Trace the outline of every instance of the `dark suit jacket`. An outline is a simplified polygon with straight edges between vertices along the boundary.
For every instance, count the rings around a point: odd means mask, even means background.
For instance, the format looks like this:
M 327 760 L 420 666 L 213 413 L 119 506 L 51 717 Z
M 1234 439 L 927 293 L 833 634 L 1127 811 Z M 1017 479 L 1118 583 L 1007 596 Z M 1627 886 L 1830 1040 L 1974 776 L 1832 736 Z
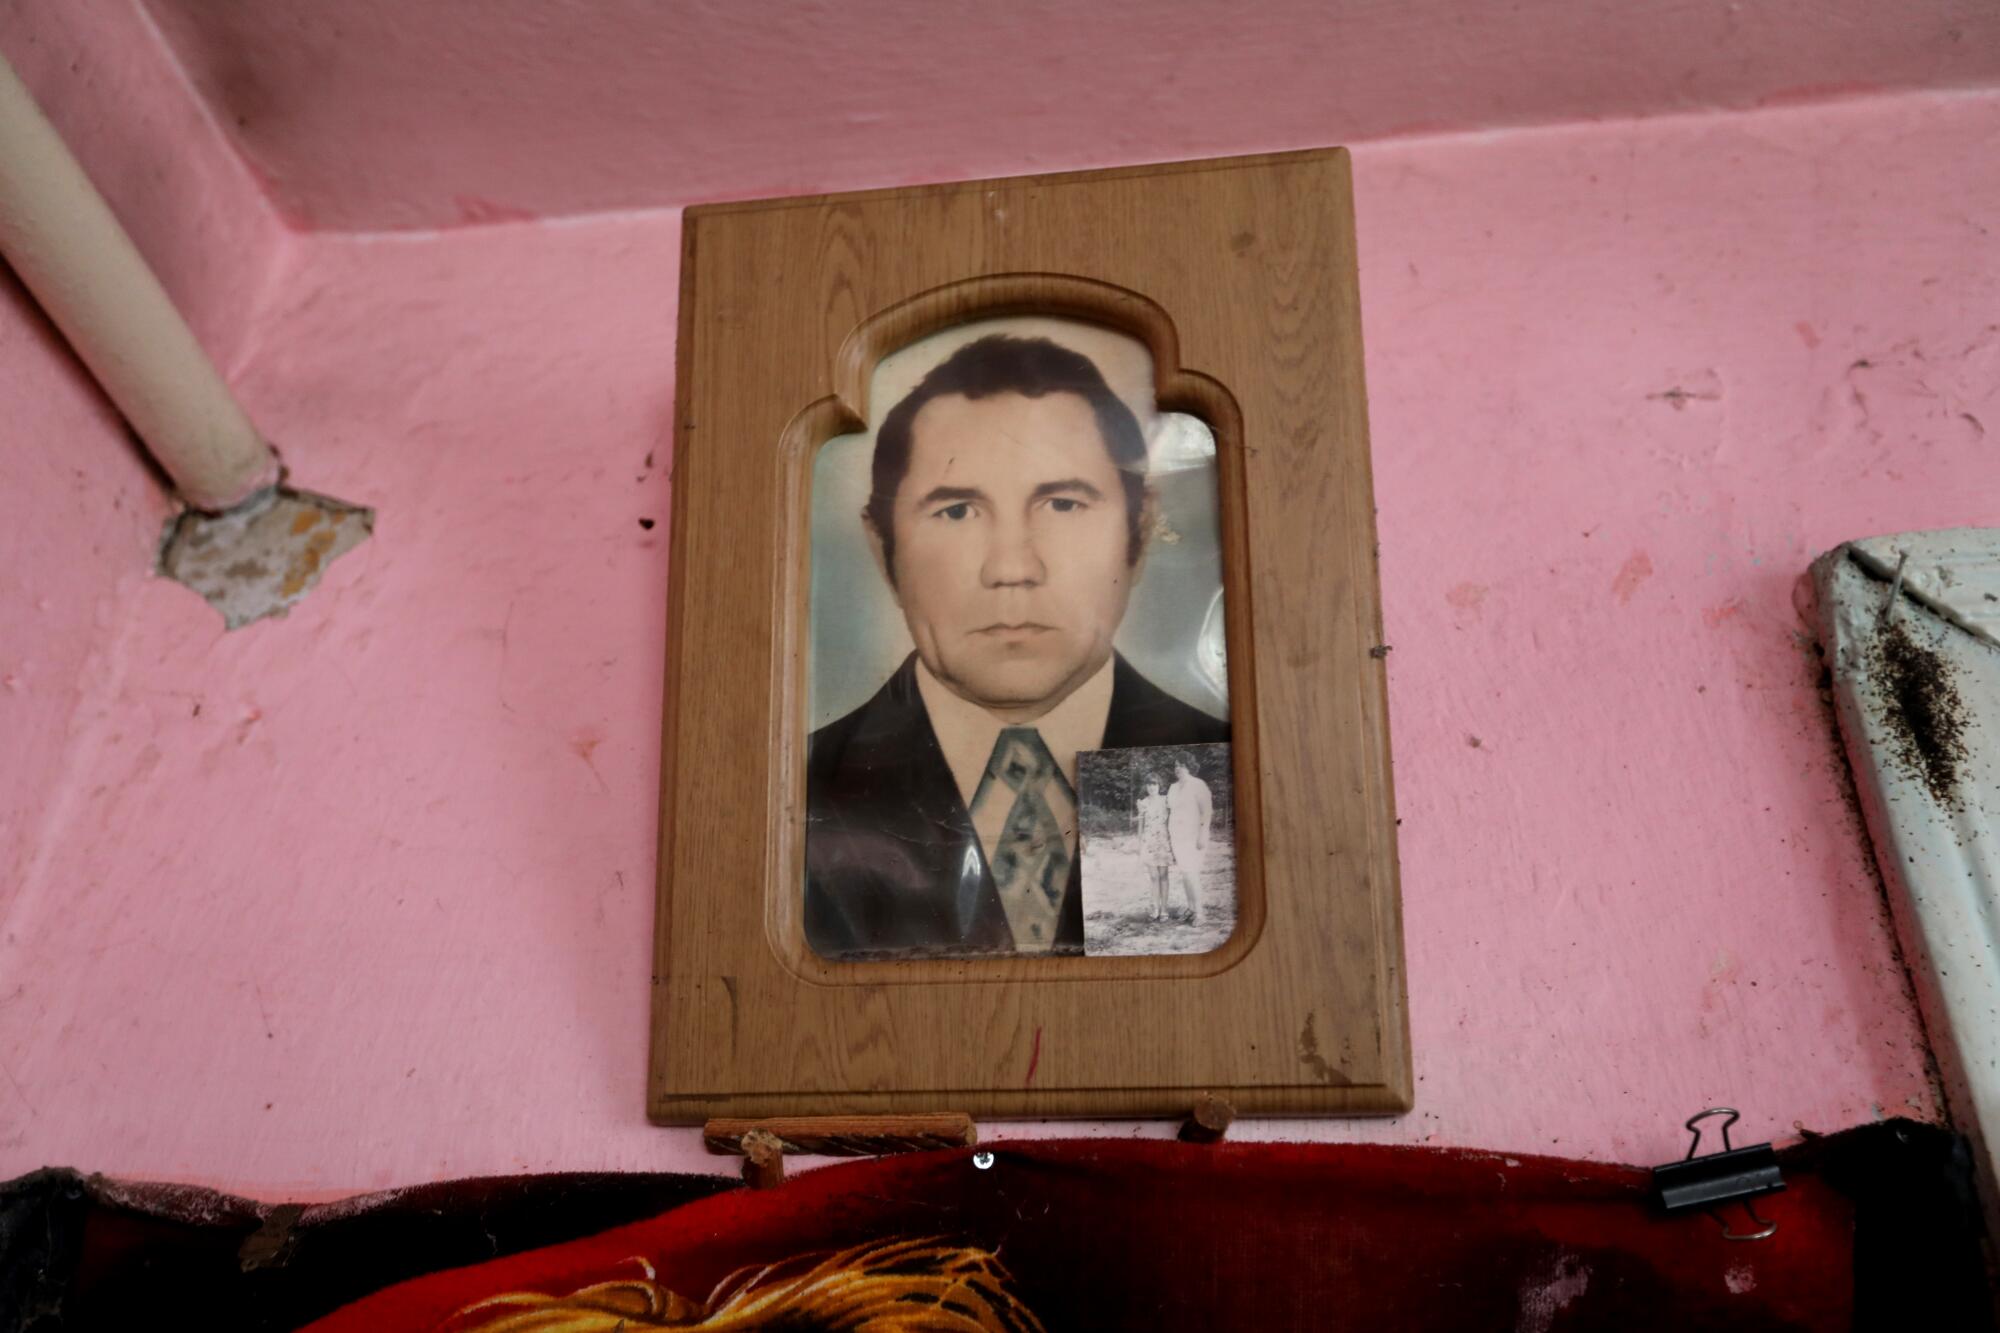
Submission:
M 914 653 L 868 703 L 812 734 L 808 764 L 808 819 L 804 927 L 809 945 L 829 958 L 916 953 L 949 956 L 1014 952 L 1012 936 L 975 832 L 918 690 Z M 1172 697 L 1116 656 L 1110 705 L 1102 749 L 1227 742 L 1230 726 Z M 1080 953 L 1083 945 L 1079 849 L 1058 918 L 1056 952 Z

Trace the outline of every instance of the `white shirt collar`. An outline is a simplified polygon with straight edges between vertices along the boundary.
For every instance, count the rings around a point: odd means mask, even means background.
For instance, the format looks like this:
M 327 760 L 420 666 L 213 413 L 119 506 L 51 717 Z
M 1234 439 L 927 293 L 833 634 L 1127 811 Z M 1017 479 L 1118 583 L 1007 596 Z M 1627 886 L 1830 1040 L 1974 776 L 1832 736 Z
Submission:
M 917 684 L 935 734 L 965 804 L 970 807 L 1001 730 L 1014 724 L 1036 728 L 1075 793 L 1078 752 L 1100 748 L 1107 723 L 1113 683 L 1113 659 L 1108 657 L 1103 666 L 1048 713 L 1030 723 L 1010 723 L 958 695 L 933 676 L 920 657 L 916 663 Z

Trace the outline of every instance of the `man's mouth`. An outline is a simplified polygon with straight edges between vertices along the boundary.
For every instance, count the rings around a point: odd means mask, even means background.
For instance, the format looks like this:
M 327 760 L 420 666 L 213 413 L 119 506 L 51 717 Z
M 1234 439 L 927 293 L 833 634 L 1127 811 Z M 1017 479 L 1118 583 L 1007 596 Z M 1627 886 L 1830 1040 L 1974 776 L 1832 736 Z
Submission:
M 973 634 L 999 637 L 1012 636 L 1024 636 L 1053 631 L 1054 627 L 1038 622 L 996 623 L 973 630 Z

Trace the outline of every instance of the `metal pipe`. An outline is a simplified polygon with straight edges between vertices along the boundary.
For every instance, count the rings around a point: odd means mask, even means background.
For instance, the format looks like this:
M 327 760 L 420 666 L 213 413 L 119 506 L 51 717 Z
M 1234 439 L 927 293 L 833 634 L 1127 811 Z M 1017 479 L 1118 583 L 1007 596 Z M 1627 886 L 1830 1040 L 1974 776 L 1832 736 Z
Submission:
M 4 57 L 0 57 L 0 251 L 171 478 L 182 500 L 198 510 L 224 511 L 279 478 L 278 460 L 229 391 L 222 378 L 106 203 Z

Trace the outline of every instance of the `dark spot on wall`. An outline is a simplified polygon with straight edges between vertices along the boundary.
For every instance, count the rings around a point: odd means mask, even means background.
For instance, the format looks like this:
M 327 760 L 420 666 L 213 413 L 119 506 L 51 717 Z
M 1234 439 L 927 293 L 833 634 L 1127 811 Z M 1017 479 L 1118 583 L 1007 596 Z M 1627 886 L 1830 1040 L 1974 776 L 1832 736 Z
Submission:
M 656 526 L 656 522 L 653 518 L 643 517 L 637 520 L 642 529 L 650 531 Z

